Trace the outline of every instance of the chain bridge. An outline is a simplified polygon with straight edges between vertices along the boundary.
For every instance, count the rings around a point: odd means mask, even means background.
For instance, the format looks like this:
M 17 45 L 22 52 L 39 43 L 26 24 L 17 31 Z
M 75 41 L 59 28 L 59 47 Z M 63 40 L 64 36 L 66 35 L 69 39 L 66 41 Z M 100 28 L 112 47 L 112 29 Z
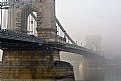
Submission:
M 97 53 L 84 47 L 77 45 L 68 34 L 55 15 L 55 0 L 8 0 L 0 3 L 0 9 L 5 11 L 6 10 L 8 14 L 7 15 L 7 24 L 5 29 L 4 26 L 5 23 L 2 22 L 2 15 L 1 18 L 0 39 L 0 47 L 3 51 L 3 56 L 1 66 L 1 80 L 4 81 L 56 81 L 59 79 L 69 78 L 73 81 L 75 80 L 74 74 L 73 67 L 70 63 L 66 62 L 60 60 L 60 51 L 62 51 L 77 54 L 82 55 L 87 58 L 90 58 L 89 61 L 94 61 L 94 59 L 97 59 L 95 63 L 101 60 L 102 60 L 103 57 L 98 55 Z M 65 36 L 62 36 L 58 35 L 58 30 L 57 26 L 60 28 L 64 35 Z M 29 19 L 30 17 L 30 21 L 28 21 Z

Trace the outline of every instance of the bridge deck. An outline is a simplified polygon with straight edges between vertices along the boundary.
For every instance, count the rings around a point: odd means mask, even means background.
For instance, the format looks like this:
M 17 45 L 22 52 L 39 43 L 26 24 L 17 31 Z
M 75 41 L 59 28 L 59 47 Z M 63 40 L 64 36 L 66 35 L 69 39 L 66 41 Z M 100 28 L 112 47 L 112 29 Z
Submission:
M 11 43 L 12 45 L 12 43 L 16 45 L 18 45 L 14 43 L 20 43 L 21 41 L 21 43 L 24 42 L 28 44 L 29 43 L 30 44 L 31 43 L 32 44 L 41 45 L 47 41 L 44 41 L 42 38 L 36 37 L 33 35 L 28 35 L 23 33 L 10 31 L 5 29 L 1 29 L 3 30 L 0 30 L 0 40 L 1 38 L 0 42 L 3 43 Z M 9 40 L 9 41 L 8 42 L 8 40 Z M 18 41 L 19 42 L 17 42 L 17 41 Z M 24 45 L 24 44 L 23 43 L 23 45 Z M 26 44 L 25 43 L 25 45 L 26 45 Z
M 74 53 L 83 55 L 87 56 L 85 55 L 90 56 L 97 56 L 96 53 L 90 50 L 80 46 L 66 43 L 65 44 L 61 43 L 55 43 L 57 42 L 53 43 L 55 42 L 51 43 L 48 43 L 44 40 L 42 38 L 36 37 L 32 35 L 29 35 L 22 33 L 15 32 L 4 29 L 0 30 L 0 48 L 3 49 L 7 48 L 11 49 L 12 48 L 28 50 L 31 49 L 29 50 L 34 49 L 32 50 L 39 49 L 46 49 L 44 48 L 49 49 L 56 49 L 62 51 Z

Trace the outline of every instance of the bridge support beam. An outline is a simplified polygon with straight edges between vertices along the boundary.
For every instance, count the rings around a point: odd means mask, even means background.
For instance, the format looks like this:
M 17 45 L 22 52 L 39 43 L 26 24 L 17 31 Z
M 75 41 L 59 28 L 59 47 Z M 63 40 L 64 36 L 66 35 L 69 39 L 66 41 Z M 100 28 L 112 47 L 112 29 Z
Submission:
M 3 53 L 3 57 L 1 67 L 1 75 L 2 81 L 57 81 L 53 78 L 55 77 L 55 73 L 53 67 L 53 63 L 54 65 L 52 50 L 48 51 L 49 50 L 41 50 L 43 51 L 39 50 L 25 51 L 19 50 L 4 50 Z

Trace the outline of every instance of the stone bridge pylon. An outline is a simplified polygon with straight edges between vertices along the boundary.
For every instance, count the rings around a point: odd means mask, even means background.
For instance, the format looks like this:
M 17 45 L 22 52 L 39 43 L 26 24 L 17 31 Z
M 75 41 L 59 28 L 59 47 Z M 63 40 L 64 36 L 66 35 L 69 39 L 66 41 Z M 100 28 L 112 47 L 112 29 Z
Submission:
M 59 50 L 51 48 L 45 48 L 47 47 L 40 49 L 35 49 L 32 45 L 30 49 L 29 47 L 29 50 L 25 47 L 20 48 L 20 49 L 16 47 L 17 48 L 3 48 L 3 56 L 1 66 L 1 75 L 2 81 L 57 81 L 58 78 L 68 78 L 70 77 L 74 79 L 73 67 L 71 64 L 64 62 L 60 61 L 59 54 Z M 8 20 L 7 29 L 16 32 L 21 32 L 27 34 L 27 30 L 28 18 L 30 14 L 32 15 L 34 11 L 37 14 L 32 16 L 36 16 L 37 20 L 36 19 L 37 25 L 37 27 L 35 27 L 37 31 L 37 36 L 42 38 L 46 40 L 48 42 L 56 42 L 57 30 L 55 18 L 55 0 L 8 0 L 9 5 L 10 3 L 10 7 L 8 10 Z
M 9 3 L 13 5 L 9 8 L 8 13 L 9 14 L 8 17 L 8 29 L 16 31 L 21 31 L 19 32 L 27 33 L 28 15 L 29 16 L 31 14 L 33 14 L 33 12 L 36 12 L 36 16 L 37 18 L 36 23 L 37 21 L 37 26 L 36 28 L 38 36 L 42 37 L 48 41 L 55 41 L 55 37 L 57 33 L 57 30 L 55 18 L 55 0 L 27 0 L 29 1 L 25 0 L 27 1 L 23 0 L 9 0 Z

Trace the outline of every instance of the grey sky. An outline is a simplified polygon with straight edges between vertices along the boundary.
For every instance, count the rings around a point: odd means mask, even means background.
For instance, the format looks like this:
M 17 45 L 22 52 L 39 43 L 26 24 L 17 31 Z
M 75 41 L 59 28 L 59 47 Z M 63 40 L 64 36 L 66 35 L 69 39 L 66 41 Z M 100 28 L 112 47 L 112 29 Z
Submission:
M 108 47 L 108 48 L 113 46 L 114 47 L 119 47 L 117 48 L 121 49 L 121 36 L 120 38 L 121 30 L 121 0 L 56 0 L 56 14 L 61 23 L 72 38 L 76 41 L 78 41 L 78 44 L 83 43 L 85 38 L 85 35 L 102 35 L 102 41 L 104 46 Z
M 67 31 L 72 37 L 75 41 L 77 40 L 80 45 L 80 42 L 83 42 L 85 35 L 102 35 L 103 41 L 102 41 L 104 45 L 112 46 L 117 47 L 115 46 L 121 47 L 121 36 L 120 38 L 121 30 L 121 0 L 56 0 L 56 14 L 60 21 L 63 25 Z

